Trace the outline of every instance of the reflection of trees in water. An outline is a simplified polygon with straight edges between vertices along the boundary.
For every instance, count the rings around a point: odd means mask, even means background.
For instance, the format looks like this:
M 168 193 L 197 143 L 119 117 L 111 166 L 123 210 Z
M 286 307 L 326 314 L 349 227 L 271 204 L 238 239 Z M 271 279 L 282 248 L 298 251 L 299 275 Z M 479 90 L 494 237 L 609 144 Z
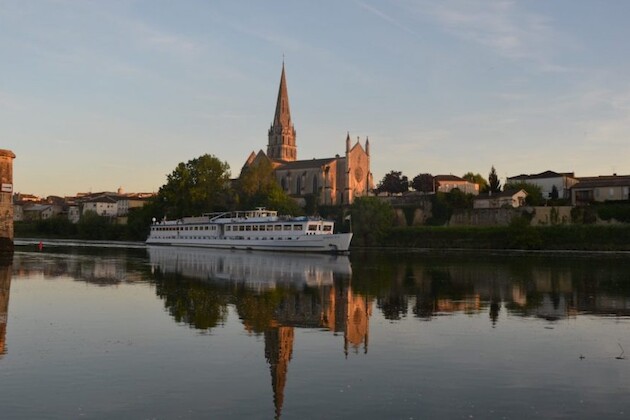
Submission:
M 157 270 L 154 275 L 157 296 L 164 300 L 165 306 L 176 321 L 185 323 L 195 328 L 203 330 L 209 330 L 225 322 L 228 314 L 227 306 L 230 300 L 230 291 L 225 287 L 221 287 L 217 284 L 202 282 L 198 280 L 192 280 L 178 274 L 164 274 Z
M 368 291 L 376 297 L 379 308 L 387 319 L 396 320 L 406 315 L 409 305 L 416 318 L 429 319 L 439 314 L 453 312 L 474 313 L 487 312 L 492 325 L 497 324 L 502 307 L 514 315 L 539 317 L 550 320 L 574 315 L 582 311 L 597 314 L 630 315 L 630 263 L 627 258 L 609 259 L 600 258 L 524 257 L 493 256 L 400 254 L 377 253 L 361 254 L 352 254 L 354 290 L 360 292 Z

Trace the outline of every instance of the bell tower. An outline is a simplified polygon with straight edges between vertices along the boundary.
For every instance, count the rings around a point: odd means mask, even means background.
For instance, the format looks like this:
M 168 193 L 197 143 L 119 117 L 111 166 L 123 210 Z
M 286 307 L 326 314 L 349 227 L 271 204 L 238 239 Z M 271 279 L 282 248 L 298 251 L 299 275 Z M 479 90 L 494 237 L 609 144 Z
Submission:
M 274 119 L 268 133 L 267 156 L 272 159 L 287 161 L 295 161 L 297 158 L 296 133 L 291 120 L 287 86 L 285 76 L 284 61 L 283 63 L 279 89 Z

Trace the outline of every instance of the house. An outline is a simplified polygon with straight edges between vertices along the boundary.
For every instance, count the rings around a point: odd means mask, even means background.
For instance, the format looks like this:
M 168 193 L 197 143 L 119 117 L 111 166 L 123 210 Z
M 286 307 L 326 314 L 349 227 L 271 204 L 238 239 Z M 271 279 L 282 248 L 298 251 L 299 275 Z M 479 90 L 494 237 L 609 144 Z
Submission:
M 578 178 L 579 182 L 571 188 L 571 201 L 573 205 L 584 205 L 593 202 L 615 201 L 626 200 L 630 200 L 630 175 L 618 175 L 614 174 L 609 176 L 583 177 Z
M 23 220 L 28 221 L 47 220 L 55 215 L 55 210 L 53 205 L 47 204 L 32 204 L 30 205 L 24 205 L 22 210 L 23 214 Z
M 24 219 L 23 205 L 21 204 L 15 203 L 13 206 L 13 220 L 16 221 L 23 221 Z
M 131 194 L 125 194 L 117 198 L 118 207 L 118 211 L 117 215 L 120 217 L 127 216 L 130 210 L 136 208 L 140 208 L 147 204 L 149 196 L 150 198 L 154 194 L 142 193 L 137 193 Z
M 92 211 L 101 216 L 112 217 L 116 217 L 118 212 L 118 201 L 114 198 L 110 196 L 106 195 L 96 197 L 92 198 L 83 201 L 82 215 L 85 215 L 87 211 Z
M 465 179 L 452 175 L 438 175 L 434 177 L 434 183 L 436 191 L 448 193 L 454 189 L 459 189 L 462 193 L 468 194 L 479 195 L 479 185 L 471 182 Z
M 75 224 L 79 222 L 80 218 L 80 213 L 79 206 L 74 204 L 69 204 L 71 205 L 68 205 L 67 213 L 68 219 L 71 223 Z
M 577 183 L 578 181 L 573 172 L 559 173 L 548 170 L 541 173 L 528 175 L 523 174 L 512 177 L 508 177 L 506 182 L 507 184 L 524 182 L 530 184 L 540 187 L 543 198 L 552 198 L 552 193 L 554 186 L 558 193 L 558 198 L 567 199 L 571 197 L 570 192 L 571 187 Z
M 473 201 L 473 208 L 478 209 L 492 209 L 506 207 L 511 207 L 516 208 L 524 205 L 527 194 L 523 189 L 516 191 L 505 191 L 497 193 L 489 193 L 479 194 Z

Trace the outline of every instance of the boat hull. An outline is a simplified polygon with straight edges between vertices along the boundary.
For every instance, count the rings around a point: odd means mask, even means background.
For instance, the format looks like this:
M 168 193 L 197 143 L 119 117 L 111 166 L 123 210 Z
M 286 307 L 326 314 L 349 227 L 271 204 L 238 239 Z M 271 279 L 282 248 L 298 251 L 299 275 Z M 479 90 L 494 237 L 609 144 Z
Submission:
M 350 244 L 352 237 L 352 233 L 341 233 L 339 234 L 313 235 L 307 235 L 298 237 L 292 240 L 240 239 L 236 240 L 227 238 L 202 238 L 198 239 L 156 238 L 150 238 L 145 242 L 149 245 L 166 245 L 223 249 L 255 250 L 262 251 L 305 252 L 336 253 L 345 253 L 349 251 Z

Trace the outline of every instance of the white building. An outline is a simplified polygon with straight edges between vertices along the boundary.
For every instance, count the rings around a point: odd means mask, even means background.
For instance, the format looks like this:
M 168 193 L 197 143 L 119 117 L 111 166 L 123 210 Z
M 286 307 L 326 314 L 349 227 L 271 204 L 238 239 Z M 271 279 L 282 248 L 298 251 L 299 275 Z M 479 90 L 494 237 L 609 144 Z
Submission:
M 465 179 L 452 175 L 436 175 L 434 178 L 434 182 L 436 190 L 440 192 L 448 193 L 454 189 L 458 189 L 462 192 L 467 194 L 479 195 L 479 185 L 475 183 L 472 183 Z
M 85 215 L 87 211 L 92 211 L 101 216 L 112 217 L 116 217 L 118 213 L 118 201 L 110 196 L 100 196 L 88 200 L 83 203 L 82 215 Z
M 512 177 L 508 177 L 506 183 L 516 183 L 523 182 L 537 186 L 541 188 L 543 198 L 551 198 L 554 186 L 558 192 L 558 198 L 567 199 L 571 197 L 570 188 L 578 182 L 578 181 L 573 172 L 567 173 L 558 173 L 549 170 L 538 174 L 525 175 L 525 174 Z

